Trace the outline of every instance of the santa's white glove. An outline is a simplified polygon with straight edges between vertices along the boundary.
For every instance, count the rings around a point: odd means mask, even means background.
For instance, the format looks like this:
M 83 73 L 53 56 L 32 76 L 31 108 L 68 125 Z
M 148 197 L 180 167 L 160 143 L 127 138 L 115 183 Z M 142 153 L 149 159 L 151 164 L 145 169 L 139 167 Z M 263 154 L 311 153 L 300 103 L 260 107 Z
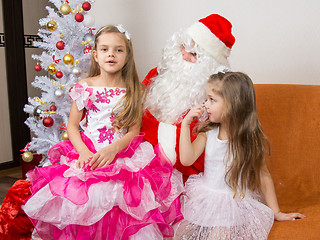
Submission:
M 173 166 L 175 164 L 176 160 L 176 153 L 175 149 L 176 145 L 176 129 L 177 127 L 173 125 L 161 122 L 159 123 L 158 132 L 158 141 L 161 145 L 163 150 L 167 157 L 171 160 Z

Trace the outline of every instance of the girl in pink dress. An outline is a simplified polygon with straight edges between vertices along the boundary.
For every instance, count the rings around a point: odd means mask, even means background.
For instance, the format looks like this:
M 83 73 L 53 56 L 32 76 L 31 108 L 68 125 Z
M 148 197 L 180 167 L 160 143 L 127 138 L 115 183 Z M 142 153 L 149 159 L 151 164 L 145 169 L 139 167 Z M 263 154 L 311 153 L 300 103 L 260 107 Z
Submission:
M 247 75 L 237 72 L 219 73 L 211 76 L 206 88 L 207 99 L 205 103 L 190 110 L 182 123 L 180 139 L 180 159 L 182 164 L 187 166 L 192 164 L 205 149 L 205 158 L 204 173 L 193 175 L 186 181 L 186 192 L 182 197 L 184 220 L 179 222 L 174 239 L 185 240 L 226 240 L 243 239 L 247 240 L 266 239 L 273 224 L 274 219 L 280 221 L 306 217 L 298 213 L 282 213 L 279 208 L 271 176 L 265 163 L 265 155 L 266 151 L 265 144 L 267 140 L 263 132 L 257 115 L 255 95 L 253 83 Z M 205 110 L 209 118 L 201 127 L 197 137 L 191 144 L 190 139 L 190 125 L 193 119 L 201 117 Z M 260 202 L 264 198 L 266 204 Z
M 49 158 L 53 165 L 42 168 L 38 168 L 27 174 L 32 182 L 31 191 L 32 195 L 22 207 L 35 227 L 33 234 L 33 239 L 92 239 L 97 240 L 108 239 L 112 240 L 121 239 L 161 239 L 173 236 L 173 230 L 171 225 L 182 219 L 180 208 L 179 195 L 183 191 L 182 176 L 161 153 L 161 149 L 158 145 L 154 149 L 150 143 L 142 141 L 143 136 L 139 135 L 142 115 L 144 89 L 138 78 L 133 57 L 132 46 L 129 33 L 121 26 L 105 26 L 98 31 L 95 37 L 95 44 L 92 54 L 92 62 L 89 77 L 80 81 L 70 92 L 70 96 L 73 100 L 67 129 L 70 140 L 61 142 L 53 146 L 48 153 Z M 79 132 L 79 125 L 84 130 Z M 82 119 L 84 111 L 86 116 Z

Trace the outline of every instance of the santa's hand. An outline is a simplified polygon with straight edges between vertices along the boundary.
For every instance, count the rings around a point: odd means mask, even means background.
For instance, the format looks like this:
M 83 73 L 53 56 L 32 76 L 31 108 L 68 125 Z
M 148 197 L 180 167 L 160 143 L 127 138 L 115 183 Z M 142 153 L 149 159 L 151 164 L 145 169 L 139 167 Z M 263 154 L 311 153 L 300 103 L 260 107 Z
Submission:
M 204 111 L 204 104 L 201 104 L 201 105 L 191 108 L 190 110 L 183 120 L 182 124 L 185 124 L 190 125 L 194 120 L 199 118 L 203 115 Z
M 175 164 L 176 160 L 176 153 L 175 149 L 176 145 L 176 129 L 177 127 L 173 125 L 161 122 L 159 123 L 158 132 L 158 141 L 167 157 L 169 158 L 173 165 Z

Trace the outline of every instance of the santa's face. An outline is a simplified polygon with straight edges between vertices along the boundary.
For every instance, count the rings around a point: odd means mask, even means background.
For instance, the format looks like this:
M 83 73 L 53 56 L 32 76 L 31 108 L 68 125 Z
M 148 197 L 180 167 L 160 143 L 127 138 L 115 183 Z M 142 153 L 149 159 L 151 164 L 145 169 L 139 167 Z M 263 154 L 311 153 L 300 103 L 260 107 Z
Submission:
M 205 88 L 210 75 L 226 68 L 220 64 L 210 55 L 193 41 L 183 30 L 174 34 L 167 43 L 163 51 L 162 59 L 157 68 L 159 74 L 153 80 L 149 87 L 147 97 L 145 102 L 145 106 L 153 115 L 159 121 L 172 124 L 180 122 L 187 111 L 192 107 L 200 104 L 205 101 Z
M 192 52 L 186 51 L 185 47 L 183 46 L 181 49 L 182 56 L 183 60 L 193 63 L 196 63 L 197 59 L 197 54 L 194 52 Z

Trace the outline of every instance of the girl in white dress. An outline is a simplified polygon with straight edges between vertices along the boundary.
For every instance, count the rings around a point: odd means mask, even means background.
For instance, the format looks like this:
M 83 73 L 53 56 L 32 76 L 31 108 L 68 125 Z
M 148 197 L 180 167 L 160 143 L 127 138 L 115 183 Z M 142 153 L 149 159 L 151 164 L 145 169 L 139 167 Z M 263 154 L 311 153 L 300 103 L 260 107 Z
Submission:
M 274 219 L 280 221 L 306 217 L 298 213 L 282 213 L 279 208 L 272 179 L 265 162 L 267 139 L 263 131 L 257 116 L 255 95 L 253 83 L 247 75 L 237 72 L 220 73 L 211 76 L 208 82 L 206 90 L 207 98 L 206 102 L 202 105 L 192 108 L 182 122 L 180 141 L 180 157 L 182 165 L 189 166 L 193 163 L 205 149 L 205 164 L 204 173 L 191 176 L 186 183 L 186 193 L 182 196 L 182 200 L 184 220 L 178 224 L 174 239 L 192 240 L 217 239 L 266 239 L 273 224 Z M 199 133 L 196 139 L 191 144 L 190 137 L 190 125 L 196 118 L 200 118 L 205 111 L 208 115 L 207 121 L 200 126 Z M 263 198 L 267 204 L 262 203 Z
M 143 135 L 139 135 L 142 115 L 144 89 L 138 78 L 134 62 L 130 36 L 126 30 L 121 26 L 105 26 L 98 31 L 95 37 L 95 45 L 92 52 L 92 62 L 89 77 L 82 80 L 70 91 L 70 96 L 74 101 L 71 108 L 67 131 L 70 140 L 61 142 L 53 146 L 48 153 L 49 158 L 53 165 L 36 169 L 28 173 L 32 183 L 31 190 L 32 195 L 27 201 L 23 208 L 35 227 L 33 239 L 39 238 L 47 240 L 53 239 L 102 240 L 161 240 L 167 237 L 172 237 L 174 232 L 171 225 L 182 219 L 179 196 L 183 190 L 182 177 L 173 167 L 171 163 L 161 152 L 161 147 L 157 146 L 153 148 L 151 144 L 143 141 Z M 79 125 L 84 130 L 79 132 Z

